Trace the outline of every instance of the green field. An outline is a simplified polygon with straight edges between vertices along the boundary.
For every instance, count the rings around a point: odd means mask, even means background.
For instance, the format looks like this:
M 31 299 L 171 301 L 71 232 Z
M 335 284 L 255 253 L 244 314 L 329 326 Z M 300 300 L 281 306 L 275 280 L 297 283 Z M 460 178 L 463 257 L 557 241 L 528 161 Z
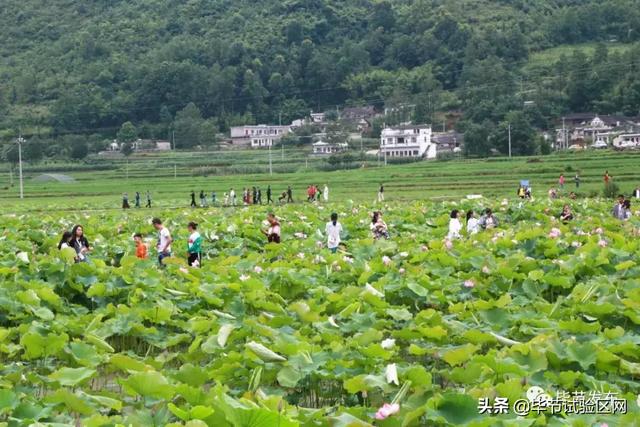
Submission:
M 356 162 L 354 169 L 325 172 L 319 169 L 326 167 L 326 161 L 311 157 L 299 150 L 286 150 L 283 161 L 280 152 L 274 150 L 272 159 L 274 172 L 281 170 L 287 173 L 242 173 L 243 171 L 268 170 L 268 151 L 188 153 L 144 155 L 134 156 L 129 159 L 91 160 L 92 163 L 28 165 L 25 171 L 25 201 L 17 200 L 18 188 L 14 170 L 14 187 L 9 186 L 8 165 L 3 167 L 0 195 L 6 210 L 24 210 L 58 208 L 117 208 L 121 202 L 121 194 L 126 191 L 132 200 L 136 190 L 143 193 L 148 189 L 152 191 L 155 206 L 164 207 L 185 206 L 189 201 L 189 192 L 204 190 L 208 195 L 214 189 L 220 201 L 224 192 L 233 187 L 238 194 L 243 187 L 260 186 L 263 192 L 270 183 L 275 196 L 291 184 L 294 190 L 294 199 L 301 200 L 308 184 L 329 185 L 331 200 L 373 201 L 379 183 L 384 182 L 388 200 L 419 200 L 448 197 L 457 198 L 471 193 L 492 197 L 514 196 L 520 179 L 529 179 L 535 196 L 545 196 L 549 188 L 556 185 L 560 173 L 564 173 L 567 183 L 565 191 L 574 190 L 573 177 L 578 171 L 583 181 L 578 191 L 579 195 L 593 195 L 602 191 L 604 170 L 608 171 L 623 192 L 629 194 L 640 182 L 639 153 L 631 152 L 592 151 L 557 154 L 532 158 L 494 158 L 477 160 L 427 161 L 398 165 L 384 165 L 373 159 Z M 35 183 L 32 178 L 47 171 L 67 174 L 76 179 L 74 183 Z M 214 175 L 220 171 L 226 175 Z

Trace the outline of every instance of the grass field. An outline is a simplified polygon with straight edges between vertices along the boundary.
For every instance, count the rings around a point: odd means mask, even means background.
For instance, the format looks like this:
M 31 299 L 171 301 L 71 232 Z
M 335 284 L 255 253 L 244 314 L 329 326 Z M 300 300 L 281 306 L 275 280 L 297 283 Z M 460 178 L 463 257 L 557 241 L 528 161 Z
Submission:
M 577 171 L 583 181 L 577 192 L 581 195 L 591 195 L 602 192 L 602 176 L 607 169 L 623 192 L 630 193 L 640 182 L 638 164 L 640 153 L 629 152 L 589 151 L 528 158 L 437 161 L 428 161 L 397 165 L 382 165 L 376 161 L 363 161 L 358 169 L 324 172 L 317 169 L 324 163 L 317 159 L 309 159 L 301 153 L 287 153 L 284 161 L 274 153 L 274 171 L 287 166 L 288 173 L 234 174 L 221 176 L 213 175 L 204 176 L 202 168 L 222 162 L 220 152 L 202 153 L 181 153 L 177 156 L 159 155 L 133 156 L 127 163 L 123 159 L 95 162 L 96 170 L 91 172 L 92 165 L 50 164 L 26 168 L 25 176 L 25 201 L 18 200 L 18 188 L 15 170 L 13 187 L 9 186 L 8 165 L 3 166 L 0 195 L 5 210 L 17 211 L 58 208 L 116 208 L 120 205 L 122 192 L 128 192 L 131 200 L 136 190 L 143 193 L 148 189 L 152 192 L 155 207 L 177 207 L 189 204 L 189 192 L 203 190 L 209 194 L 214 189 L 221 201 L 224 192 L 233 187 L 238 194 L 245 187 L 260 186 L 263 192 L 270 183 L 275 196 L 291 184 L 294 190 L 294 199 L 301 200 L 308 184 L 329 185 L 331 200 L 373 201 L 380 182 L 385 184 L 387 198 L 391 200 L 416 200 L 447 197 L 457 198 L 469 194 L 480 194 L 490 197 L 514 195 L 520 179 L 529 179 L 535 196 L 545 195 L 551 186 L 555 186 L 560 173 L 564 173 L 567 181 L 565 191 L 574 190 L 573 177 Z M 233 153 L 234 159 L 247 168 L 251 165 L 264 164 L 268 170 L 268 153 L 253 151 L 245 154 Z M 72 183 L 34 182 L 32 178 L 48 170 L 67 174 L 77 180 Z

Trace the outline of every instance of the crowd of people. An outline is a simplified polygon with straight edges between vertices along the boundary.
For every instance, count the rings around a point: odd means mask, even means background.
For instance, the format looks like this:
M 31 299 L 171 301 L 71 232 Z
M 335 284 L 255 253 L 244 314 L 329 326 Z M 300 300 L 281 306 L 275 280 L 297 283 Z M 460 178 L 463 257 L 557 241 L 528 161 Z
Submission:
M 473 209 L 466 212 L 466 231 L 468 235 L 472 235 L 476 234 L 481 230 L 491 229 L 497 227 L 499 223 L 498 220 L 490 208 L 486 208 L 479 219 Z M 451 240 L 461 238 L 463 228 L 462 218 L 465 216 L 462 211 L 455 209 L 451 211 L 447 239 Z
M 271 185 L 268 185 L 264 193 L 264 200 L 262 189 L 258 186 L 249 187 L 243 188 L 242 193 L 241 205 L 247 206 L 252 205 L 275 204 L 272 191 Z M 198 205 L 196 193 L 193 189 L 190 193 L 190 206 L 194 208 L 197 207 L 205 208 L 209 206 L 209 199 L 212 206 L 216 206 L 218 201 L 217 193 L 214 189 L 209 195 L 202 189 L 199 194 L 199 203 Z M 329 188 L 326 183 L 322 189 L 316 184 L 307 186 L 307 201 L 312 202 L 329 201 Z M 228 192 L 224 192 L 222 200 L 222 206 L 235 206 L 239 205 L 235 189 L 231 188 Z M 288 203 L 294 203 L 293 191 L 290 185 L 280 195 L 277 200 L 279 204 Z M 128 193 L 124 192 L 122 196 L 122 209 L 131 209 Z M 141 208 L 141 196 L 140 192 L 135 192 L 135 208 Z M 152 203 L 151 194 L 148 190 L 146 193 L 146 207 L 151 208 Z
M 124 192 L 122 198 L 122 209 L 129 209 L 130 207 L 128 193 Z M 146 192 L 146 203 L 145 208 L 152 208 L 152 199 L 151 194 L 148 189 Z M 141 205 L 141 196 L 140 192 L 136 191 L 134 198 L 135 202 L 135 207 L 140 209 Z

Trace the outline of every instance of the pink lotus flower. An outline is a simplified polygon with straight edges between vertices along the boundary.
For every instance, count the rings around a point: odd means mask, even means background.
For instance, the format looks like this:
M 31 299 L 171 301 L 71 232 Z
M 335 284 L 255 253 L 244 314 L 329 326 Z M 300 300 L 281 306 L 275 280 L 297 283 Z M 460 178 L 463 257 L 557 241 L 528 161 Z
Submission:
M 486 266 L 483 266 L 482 269 L 482 273 L 486 274 L 490 274 L 491 273 L 490 269 Z
M 598 245 L 603 248 L 608 246 L 608 245 L 607 241 L 606 241 L 602 239 L 600 241 L 599 239 Z
M 593 231 L 597 234 L 603 234 L 603 229 L 600 227 L 597 228 Z
M 255 266 L 254 268 L 254 272 L 258 274 L 259 274 L 264 270 L 259 266 Z
M 475 286 L 475 282 L 471 279 L 468 279 L 464 281 L 464 287 L 469 288 L 473 288 Z
M 180 271 L 183 273 L 187 274 L 188 272 L 188 270 L 184 267 L 180 267 L 179 270 Z
M 385 403 L 381 408 L 379 408 L 375 415 L 375 419 L 379 420 L 383 420 L 399 412 L 400 408 L 399 404 L 395 403 L 393 404 L 389 404 Z
M 557 228 L 552 228 L 550 232 L 549 233 L 549 238 L 555 239 L 561 235 L 561 231 Z
M 382 257 L 382 261 L 385 266 L 389 266 L 391 263 L 391 259 L 387 256 L 386 255 Z
M 444 245 L 445 245 L 446 248 L 450 250 L 451 248 L 452 250 L 453 244 L 450 240 L 446 240 Z

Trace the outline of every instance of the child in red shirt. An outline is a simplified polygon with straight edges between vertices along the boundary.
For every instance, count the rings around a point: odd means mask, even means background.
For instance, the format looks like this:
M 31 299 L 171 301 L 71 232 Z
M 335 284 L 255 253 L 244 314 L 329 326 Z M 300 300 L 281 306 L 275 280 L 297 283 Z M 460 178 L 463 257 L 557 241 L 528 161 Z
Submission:
M 147 257 L 147 248 L 145 244 L 143 243 L 142 238 L 142 234 L 138 233 L 134 235 L 134 239 L 136 246 L 136 257 L 140 259 L 146 259 Z

